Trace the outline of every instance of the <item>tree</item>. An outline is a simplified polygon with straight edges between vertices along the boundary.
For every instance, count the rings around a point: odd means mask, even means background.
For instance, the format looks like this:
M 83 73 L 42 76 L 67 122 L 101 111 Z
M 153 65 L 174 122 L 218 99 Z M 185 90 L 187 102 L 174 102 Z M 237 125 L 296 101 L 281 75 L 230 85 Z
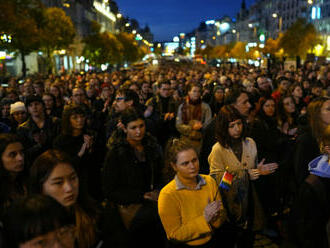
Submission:
M 55 7 L 50 8 L 46 8 L 43 13 L 44 18 L 42 26 L 41 35 L 41 45 L 42 49 L 46 52 L 48 63 L 49 73 L 51 73 L 53 66 L 52 59 L 53 61 L 53 54 L 55 50 L 59 50 L 66 49 L 72 44 L 75 36 L 75 28 L 70 17 L 66 15 L 66 13 L 62 9 Z
M 18 53 L 21 57 L 22 63 L 22 73 L 25 78 L 27 72 L 25 57 L 32 52 L 38 50 L 40 43 L 40 28 L 39 24 L 42 17 L 42 8 L 41 3 L 37 0 L 0 0 L 0 34 L 11 38 L 6 40 L 1 40 L 0 44 L 0 48 L 6 49 L 9 51 L 14 51 Z
M 284 34 L 280 41 L 280 47 L 284 49 L 284 51 L 288 56 L 292 58 L 298 56 L 306 56 L 308 50 L 312 50 L 320 41 L 318 34 L 313 24 L 308 23 L 305 19 L 299 18 Z
M 121 44 L 123 48 L 123 54 L 121 61 L 122 63 L 127 62 L 131 63 L 136 61 L 142 58 L 142 54 L 140 50 L 136 41 L 135 42 L 135 37 L 133 34 L 125 33 L 127 32 L 123 32 L 116 34 L 116 37 Z
M 235 43 L 233 47 L 230 51 L 230 56 L 237 59 L 245 59 L 247 58 L 246 53 L 246 43 L 244 42 L 239 41 Z
M 117 39 L 116 36 L 106 31 L 101 33 L 100 34 L 101 25 L 94 21 L 92 24 L 92 30 L 91 34 L 86 37 L 83 41 L 85 45 L 83 52 L 83 56 L 90 61 L 90 64 L 97 66 L 108 63 L 115 64 L 119 63 L 121 61 L 122 53 L 123 48 L 121 44 Z

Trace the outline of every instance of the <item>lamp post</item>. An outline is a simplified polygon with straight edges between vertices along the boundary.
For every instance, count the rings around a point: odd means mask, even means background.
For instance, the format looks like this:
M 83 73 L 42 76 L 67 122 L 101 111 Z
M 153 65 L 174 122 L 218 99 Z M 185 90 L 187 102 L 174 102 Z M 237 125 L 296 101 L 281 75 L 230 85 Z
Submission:
M 278 18 L 278 28 L 280 34 L 282 31 L 282 16 L 276 13 L 274 13 L 273 12 L 272 17 L 276 19 Z

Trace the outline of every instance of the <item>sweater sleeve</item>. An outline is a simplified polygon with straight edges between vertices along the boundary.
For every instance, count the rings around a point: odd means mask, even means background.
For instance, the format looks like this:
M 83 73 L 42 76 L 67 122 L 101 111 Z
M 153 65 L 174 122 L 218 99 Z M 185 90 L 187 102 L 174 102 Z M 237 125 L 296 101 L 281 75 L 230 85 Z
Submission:
M 225 168 L 224 163 L 222 160 L 222 155 L 218 143 L 216 143 L 213 147 L 211 152 L 208 158 L 208 160 L 210 167 L 210 174 L 216 181 L 219 186 L 219 184 L 221 179 L 225 171 Z
M 207 222 L 202 214 L 192 219 L 185 223 L 182 224 L 180 207 L 178 202 L 172 194 L 161 192 L 158 202 L 158 209 L 161 220 L 169 240 L 173 240 L 183 242 L 188 242 L 200 238 L 204 235 L 208 234 L 212 231 L 211 227 Z

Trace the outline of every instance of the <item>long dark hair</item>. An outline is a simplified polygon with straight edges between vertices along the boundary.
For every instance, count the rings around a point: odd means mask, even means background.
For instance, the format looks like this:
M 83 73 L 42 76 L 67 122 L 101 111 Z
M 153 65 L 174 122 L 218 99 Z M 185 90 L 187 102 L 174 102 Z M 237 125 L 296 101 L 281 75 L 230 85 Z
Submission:
M 88 247 L 95 242 L 95 229 L 96 218 L 98 211 L 94 202 L 89 196 L 86 191 L 81 182 L 79 184 L 79 193 L 78 198 L 76 204 L 70 208 L 74 213 L 76 217 L 76 222 L 77 232 L 79 247 Z M 61 163 L 65 163 L 71 165 L 74 170 L 79 174 L 71 158 L 65 152 L 57 150 L 48 150 L 39 156 L 34 162 L 30 169 L 30 180 L 29 187 L 30 193 L 40 194 L 44 193 L 42 189 L 44 183 L 48 178 L 56 166 Z
M 15 193 L 10 190 L 9 189 L 9 185 L 14 183 L 15 190 L 23 195 L 25 190 L 24 187 L 26 183 L 25 181 L 26 175 L 26 163 L 24 163 L 24 167 L 23 171 L 19 172 L 15 179 L 15 181 L 13 182 L 11 178 L 10 174 L 4 167 L 3 161 L 2 160 L 2 156 L 8 145 L 15 143 L 21 143 L 22 145 L 22 141 L 19 138 L 19 137 L 14 134 L 7 133 L 5 134 L 0 134 L 0 207 L 0 208 L 4 207 L 2 205 L 8 201 L 12 197 L 12 193 Z
M 243 141 L 246 137 L 246 135 L 247 129 L 245 119 L 242 117 L 237 109 L 231 105 L 226 105 L 221 108 L 219 113 L 216 118 L 216 129 L 215 133 L 216 139 L 223 147 L 228 148 L 232 146 L 232 142 L 233 140 L 228 131 L 229 125 L 229 123 L 239 119 L 242 120 L 243 126 L 242 135 L 241 133 L 241 138 Z
M 71 124 L 70 117 L 75 114 L 80 114 L 85 116 L 86 118 L 86 113 L 83 107 L 79 105 L 67 105 L 64 109 L 62 115 L 62 124 L 61 131 L 63 135 L 67 135 L 71 136 L 73 132 L 73 129 Z M 86 131 L 86 119 L 83 132 Z

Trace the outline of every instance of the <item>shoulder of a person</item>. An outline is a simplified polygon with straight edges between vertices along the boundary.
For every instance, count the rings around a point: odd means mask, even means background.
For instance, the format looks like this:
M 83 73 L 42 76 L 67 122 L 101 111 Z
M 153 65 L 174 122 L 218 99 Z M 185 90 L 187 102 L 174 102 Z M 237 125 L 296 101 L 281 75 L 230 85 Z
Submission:
M 176 183 L 174 179 L 173 179 L 161 189 L 160 194 L 162 195 L 167 194 L 171 194 L 177 192 L 176 187 Z

